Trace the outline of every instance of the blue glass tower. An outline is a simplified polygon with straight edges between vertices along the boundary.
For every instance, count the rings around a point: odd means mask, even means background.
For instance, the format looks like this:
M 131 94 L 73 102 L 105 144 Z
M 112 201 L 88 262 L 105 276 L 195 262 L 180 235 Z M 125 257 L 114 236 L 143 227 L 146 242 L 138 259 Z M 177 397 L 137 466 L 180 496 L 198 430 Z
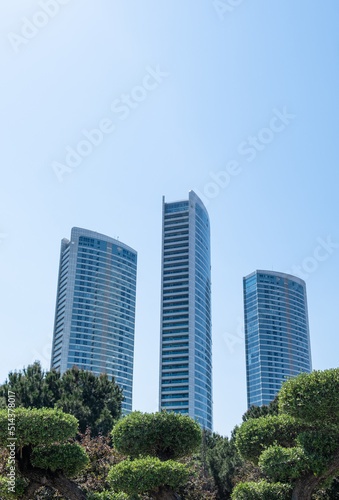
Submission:
M 310 373 L 312 369 L 306 290 L 305 282 L 299 278 L 288 274 L 270 271 L 257 270 L 243 279 L 244 291 L 245 341 L 246 349 L 247 397 L 248 407 L 266 405 L 270 403 L 280 389 L 283 381 L 302 372 Z
M 201 426 L 208 430 L 212 430 L 212 386 L 211 291 L 210 238 L 210 226 L 208 214 L 202 202 L 194 192 L 190 191 L 188 200 L 168 203 L 163 199 L 162 264 L 161 297 L 161 330 L 159 407 L 178 413 L 183 413 L 198 419 Z
M 135 314 L 137 254 L 134 250 L 117 240 L 89 230 L 73 227 L 71 234 L 71 240 L 63 239 L 61 243 L 60 261 L 52 353 L 51 367 L 63 372 L 75 365 L 98 374 L 105 372 L 117 382 L 123 390 L 125 399 L 122 405 L 123 412 L 130 412 L 132 408 L 132 394 L 133 370 Z

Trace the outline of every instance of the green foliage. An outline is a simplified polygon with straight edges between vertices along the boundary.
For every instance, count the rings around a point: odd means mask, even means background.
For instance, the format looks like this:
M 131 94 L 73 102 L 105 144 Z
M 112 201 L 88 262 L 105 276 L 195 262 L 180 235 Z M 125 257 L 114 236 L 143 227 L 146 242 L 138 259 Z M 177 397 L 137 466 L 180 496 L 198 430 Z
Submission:
M 100 493 L 90 493 L 87 497 L 88 500 L 129 500 L 131 497 L 122 492 L 120 493 L 116 493 L 109 491 L 104 491 Z
M 338 500 L 339 496 L 339 477 L 334 477 L 336 478 L 332 478 L 324 484 L 313 494 L 312 499 L 313 500 Z
M 259 482 L 259 481 L 267 478 L 259 467 L 254 465 L 253 463 L 247 460 L 243 460 L 240 466 L 236 470 L 234 476 L 232 477 L 233 487 L 238 484 L 242 482 Z
M 273 445 L 264 451 L 261 455 L 259 461 L 259 466 L 266 475 L 275 481 L 290 482 L 290 480 L 299 478 L 308 472 L 309 472 L 309 461 L 304 450 L 298 447 L 285 448 L 278 445 Z
M 339 368 L 321 371 L 314 371 L 310 374 L 303 373 L 294 378 L 289 379 L 283 384 L 279 394 L 279 405 L 280 411 L 296 418 L 311 422 L 317 422 L 322 425 L 327 425 L 332 424 L 339 426 Z
M 47 444 L 51 444 L 56 441 L 64 441 L 76 434 L 78 427 L 77 419 L 73 416 L 64 413 L 60 410 L 46 409 L 34 409 L 16 408 L 15 413 L 15 418 L 16 426 L 15 435 L 17 439 L 16 446 Z M 8 414 L 6 410 L 0 410 L 0 446 L 7 446 L 8 442 Z
M 212 478 L 199 458 L 199 456 L 194 456 L 189 458 L 180 460 L 180 463 L 185 463 L 189 470 L 189 477 L 185 484 L 179 488 L 177 492 L 180 499 L 183 500 L 216 500 L 216 489 Z
M 282 446 L 295 446 L 297 435 L 306 430 L 312 429 L 312 426 L 305 423 L 296 421 L 295 419 L 287 415 L 273 416 L 261 417 L 244 422 L 238 430 L 236 436 L 236 444 L 239 451 L 243 458 L 251 461 L 256 465 L 260 455 L 264 449 L 276 442 Z
M 266 481 L 261 481 L 257 483 L 239 483 L 235 488 L 231 496 L 232 500 L 291 500 L 291 495 L 292 489 L 290 485 L 278 483 L 271 484 Z
M 15 478 L 15 486 L 13 487 L 11 482 L 10 484 L 8 477 L 1 477 L 0 475 L 0 498 L 9 499 L 13 499 L 15 500 L 24 492 L 25 484 L 22 478 L 18 477 Z M 10 486 L 14 491 L 9 490 Z
M 80 431 L 84 433 L 87 427 L 91 427 L 93 435 L 106 434 L 111 430 L 114 424 L 121 417 L 121 403 L 123 399 L 122 391 L 113 380 L 109 380 L 106 374 L 96 376 L 92 373 L 75 367 L 66 371 L 62 376 L 56 371 L 44 372 L 41 367 L 37 362 L 20 372 L 10 372 L 6 383 L 0 386 L 0 408 L 6 408 L 8 389 L 16 393 L 16 406 L 40 408 L 59 408 L 65 412 L 73 415 L 78 419 Z
M 242 463 L 239 453 L 235 445 L 235 438 L 233 437 L 230 439 L 214 433 L 208 436 L 207 441 L 207 452 L 206 457 L 208 466 L 214 480 L 218 494 L 218 499 L 229 498 L 233 488 L 233 480 L 237 469 Z
M 202 439 L 202 434 L 199 424 L 186 415 L 163 412 L 153 414 L 134 412 L 124 418 L 114 426 L 112 433 L 113 444 L 117 450 L 138 460 L 125 460 L 111 469 L 108 475 L 108 481 L 114 492 L 121 491 L 132 495 L 150 492 L 156 489 L 161 488 L 177 490 L 181 485 L 192 484 L 192 478 L 187 465 L 172 460 L 189 455 L 200 447 Z M 213 499 L 213 495 L 203 489 L 199 481 L 199 491 L 204 495 L 199 498 Z M 186 487 L 183 498 L 191 499 L 198 498 Z
M 252 405 L 245 413 L 242 417 L 243 422 L 253 418 L 258 418 L 263 416 L 274 415 L 278 415 L 279 411 L 279 399 L 278 395 L 277 395 L 274 400 L 269 403 L 269 405 L 255 406 Z
M 300 434 L 297 439 L 299 446 L 303 448 L 307 454 L 311 469 L 314 474 L 320 475 L 325 471 L 329 462 L 330 462 L 339 446 L 339 434 L 329 430 L 324 429 L 324 430 L 305 432 Z
M 85 469 L 74 479 L 74 482 L 84 491 L 88 493 L 93 492 L 99 493 L 109 489 L 109 485 L 107 481 L 107 476 L 111 466 L 121 462 L 125 458 L 110 446 L 110 438 L 105 436 L 92 436 L 90 430 L 88 429 L 85 434 L 78 435 L 78 441 L 81 446 L 86 452 L 89 458 L 89 462 Z
M 199 424 L 188 416 L 180 414 L 170 413 L 164 411 L 157 413 L 149 413 L 133 412 L 118 422 L 113 429 L 112 434 L 113 443 L 116 449 L 120 452 L 135 458 L 141 455 L 146 456 L 151 455 L 159 458 L 162 460 L 175 459 L 187 456 L 199 449 L 202 439 L 201 430 Z
M 109 380 L 107 374 L 101 374 L 97 376 L 90 372 L 73 366 L 73 368 L 65 371 L 60 380 L 61 384 L 60 398 L 57 402 L 57 407 L 68 413 L 75 415 L 79 421 L 79 428 L 81 432 L 85 432 L 86 428 L 90 426 L 93 437 L 101 433 L 105 435 L 109 433 L 116 422 L 121 416 L 121 403 L 123 399 L 122 391 L 114 381 Z
M 339 368 L 322 372 L 316 371 L 310 374 L 302 374 L 285 382 L 279 394 L 279 415 L 254 418 L 244 422 L 237 432 L 236 444 L 243 457 L 255 463 L 259 462 L 261 470 L 268 476 L 276 481 L 281 481 L 294 485 L 300 490 L 304 487 L 316 489 L 321 480 L 326 488 L 325 480 L 330 479 L 336 474 L 338 467 L 336 456 L 339 449 L 339 435 L 338 431 L 339 419 Z M 253 483 L 244 483 L 240 490 L 243 497 L 238 497 L 248 499 L 257 498 L 252 496 Z
M 108 476 L 108 480 L 114 492 L 122 491 L 128 494 L 137 494 L 149 492 L 162 486 L 168 486 L 171 488 L 176 489 L 187 481 L 189 476 L 189 471 L 186 466 L 177 462 L 170 460 L 163 462 L 154 457 L 147 457 L 136 460 L 126 460 L 111 468 Z
M 89 460 L 88 456 L 83 448 L 77 444 L 65 443 L 63 444 L 55 444 L 47 446 L 41 446 L 34 448 L 31 458 L 31 462 L 33 466 L 45 469 L 49 469 L 53 471 L 60 470 L 68 477 L 73 477 L 88 465 Z
M 110 445 L 110 438 L 105 436 L 92 436 L 89 428 L 85 434 L 78 435 L 72 442 L 81 446 L 82 450 L 88 455 L 89 461 L 85 468 L 82 469 L 72 481 L 86 494 L 89 495 L 89 499 L 92 499 L 92 494 L 99 493 L 109 489 L 109 485 L 106 479 L 111 466 L 120 462 L 125 458 L 116 452 Z M 42 487 L 32 495 L 32 500 L 54 500 L 62 498 L 55 490 L 50 487 Z M 8 453 L 4 454 L 5 450 L 3 448 L 0 452 L 0 475 L 6 476 L 6 465 L 8 462 Z M 128 499 L 124 494 L 118 495 L 106 491 L 105 496 L 101 497 L 106 500 L 110 499 L 109 494 L 113 500 Z M 101 499 L 100 495 L 99 497 L 93 497 L 93 500 L 96 498 Z
M 14 391 L 16 395 L 16 406 L 42 408 L 53 408 L 58 398 L 60 373 L 53 370 L 44 374 L 39 362 L 35 362 L 34 364 L 29 366 L 18 372 L 10 372 L 7 380 L 4 384 L 0 386 L 0 408 L 7 408 L 7 400 L 8 390 Z

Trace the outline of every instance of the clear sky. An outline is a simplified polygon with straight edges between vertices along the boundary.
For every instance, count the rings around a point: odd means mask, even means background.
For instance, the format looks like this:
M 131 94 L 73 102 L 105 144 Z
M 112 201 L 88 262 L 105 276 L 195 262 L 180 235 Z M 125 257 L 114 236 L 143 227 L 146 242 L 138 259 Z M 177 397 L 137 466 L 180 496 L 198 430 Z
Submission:
M 10 370 L 20 369 L 38 358 L 49 369 L 59 259 L 60 239 L 70 236 L 71 227 L 78 226 L 118 238 L 138 251 L 137 313 L 136 318 L 134 408 L 145 412 L 158 410 L 158 373 L 159 355 L 161 218 L 162 194 L 168 202 L 187 198 L 190 188 L 200 194 L 210 214 L 212 237 L 212 285 L 214 430 L 227 436 L 246 410 L 246 389 L 243 329 L 242 277 L 257 269 L 290 271 L 306 278 L 313 363 L 314 370 L 338 366 L 339 232 L 338 228 L 339 4 L 337 0 L 218 0 L 130 1 L 122 0 L 12 0 L 0 5 L 1 94 L 0 273 L 0 323 L 1 327 L 0 382 L 4 381 Z

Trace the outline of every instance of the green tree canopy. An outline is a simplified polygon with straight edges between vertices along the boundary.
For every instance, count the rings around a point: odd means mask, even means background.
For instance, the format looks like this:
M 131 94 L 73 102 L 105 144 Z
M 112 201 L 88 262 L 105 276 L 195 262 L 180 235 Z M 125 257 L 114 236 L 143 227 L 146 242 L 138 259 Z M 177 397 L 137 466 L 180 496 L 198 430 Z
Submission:
M 259 464 L 261 468 L 273 482 L 293 487 L 292 500 L 310 500 L 313 492 L 321 482 L 334 475 L 339 469 L 339 369 L 334 369 L 308 374 L 302 374 L 285 382 L 279 394 L 279 415 L 262 417 L 246 420 L 237 431 L 236 444 L 243 458 Z M 232 495 L 233 500 L 254 499 L 259 487 L 254 483 L 247 483 L 236 487 Z M 266 481 L 261 484 L 262 490 L 269 491 L 273 488 L 272 484 Z M 272 499 L 281 497 L 272 495 Z
M 22 447 L 26 445 L 31 445 L 35 446 L 41 444 L 49 445 L 56 441 L 63 441 L 75 435 L 77 431 L 78 425 L 76 418 L 71 415 L 67 415 L 60 410 L 47 410 L 32 409 L 28 410 L 23 408 L 17 408 L 15 411 L 15 437 L 17 446 Z M 8 414 L 7 410 L 0 410 L 0 446 L 5 447 L 8 443 L 9 436 L 8 429 Z
M 121 453 L 128 455 L 136 460 L 122 462 L 111 469 L 109 476 L 111 487 L 116 491 L 122 491 L 129 494 L 149 493 L 154 500 L 166 499 L 173 500 L 178 498 L 175 491 L 188 480 L 189 472 L 188 467 L 184 464 L 180 464 L 172 460 L 187 456 L 198 450 L 202 441 L 202 434 L 199 424 L 186 415 L 163 412 L 153 414 L 134 412 L 124 418 L 114 426 L 112 433 L 112 438 L 115 448 Z
M 112 438 L 115 448 L 121 453 L 135 458 L 140 455 L 157 457 L 161 460 L 177 459 L 191 454 L 199 449 L 202 441 L 202 434 L 199 424 L 186 415 L 170 413 L 163 411 L 158 413 L 149 413 L 133 412 L 119 421 L 115 426 L 112 432 Z
M 314 429 L 313 425 L 303 422 L 299 422 L 287 415 L 274 416 L 260 417 L 255 419 L 251 419 L 243 423 L 238 430 L 236 438 L 236 445 L 243 458 L 249 460 L 257 466 L 261 454 L 266 448 L 276 442 L 282 446 L 288 447 L 295 445 L 298 434 L 305 431 Z
M 131 495 L 144 493 L 152 490 L 152 496 L 161 490 L 164 485 L 175 490 L 181 485 L 188 481 L 189 471 L 185 465 L 172 460 L 162 461 L 154 457 L 147 457 L 132 461 L 126 460 L 111 469 L 108 478 L 113 491 L 118 492 L 122 491 Z
M 235 438 L 234 433 L 230 439 L 215 433 L 208 435 L 206 441 L 207 448 L 206 459 L 217 489 L 218 499 L 229 499 L 233 488 L 233 479 L 237 469 L 242 463 L 240 456 L 235 444 Z
M 61 376 L 59 372 L 52 370 L 45 373 L 38 362 L 18 372 L 10 372 L 7 381 L 0 388 L 0 408 L 5 408 L 7 404 L 7 397 L 8 391 L 14 391 L 16 399 L 16 406 L 27 408 L 58 408 L 65 412 L 73 415 L 78 419 L 80 432 L 85 432 L 86 428 L 90 427 L 94 437 L 100 433 L 107 435 L 121 415 L 121 405 L 123 398 L 122 391 L 114 380 L 109 380 L 107 374 L 95 375 L 91 372 L 75 367 L 68 370 Z
M 232 495 L 232 499 L 241 500 L 291 500 L 292 487 L 289 485 L 279 483 L 271 484 L 264 480 L 262 480 L 257 483 L 239 483 L 235 488 Z
M 279 394 L 279 404 L 280 412 L 285 413 L 293 417 L 317 424 L 321 426 L 333 424 L 339 428 L 339 369 L 330 369 L 323 371 L 314 371 L 310 374 L 304 373 L 295 378 L 291 378 L 284 383 Z
M 0 477 L 0 492 L 6 498 L 15 498 L 25 500 L 31 500 L 35 491 L 42 486 L 48 486 L 57 490 L 71 500 L 85 500 L 86 496 L 69 477 L 73 476 L 84 468 L 88 462 L 87 453 L 76 443 L 62 443 L 77 434 L 78 424 L 75 416 L 64 414 L 61 410 L 45 409 L 34 409 L 18 408 L 15 412 L 15 439 L 8 436 L 8 410 L 0 410 L 0 447 L 10 449 L 8 464 L 9 468 L 16 468 L 16 480 L 9 489 L 8 477 Z
M 269 405 L 256 406 L 252 405 L 245 413 L 242 417 L 243 422 L 253 418 L 258 418 L 263 416 L 274 415 L 278 415 L 279 411 L 279 399 L 277 395 L 274 400 L 269 403 Z
M 80 445 L 81 449 L 86 452 L 89 460 L 86 466 L 81 468 L 81 470 L 66 471 L 64 474 L 71 478 L 77 485 L 87 496 L 87 500 L 124 500 L 130 498 L 122 494 L 115 494 L 110 490 L 110 486 L 107 480 L 108 473 L 112 465 L 116 465 L 126 458 L 118 453 L 110 444 L 110 437 L 101 435 L 93 437 L 89 428 L 85 434 L 77 434 L 77 436 L 63 445 L 67 446 L 71 442 Z M 53 489 L 47 486 L 38 489 L 31 498 L 33 500 L 55 500 L 61 498 L 59 493 Z M 2 461 L 0 456 L 0 474 L 5 475 L 6 471 L 3 466 L 6 464 L 6 459 Z M 72 465 L 71 457 L 67 459 L 67 464 Z M 40 447 L 36 447 L 33 454 L 38 451 Z M 55 462 L 59 458 L 56 455 Z M 63 458 L 61 453 L 60 459 Z

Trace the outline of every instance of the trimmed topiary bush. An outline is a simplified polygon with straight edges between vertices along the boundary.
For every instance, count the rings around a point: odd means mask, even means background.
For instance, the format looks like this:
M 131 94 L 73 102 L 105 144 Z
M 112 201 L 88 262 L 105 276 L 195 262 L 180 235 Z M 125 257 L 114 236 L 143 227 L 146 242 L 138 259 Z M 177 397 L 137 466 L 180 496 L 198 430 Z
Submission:
M 15 408 L 15 434 L 17 447 L 28 445 L 35 446 L 41 444 L 51 444 L 57 441 L 64 441 L 76 435 L 78 428 L 78 421 L 74 416 L 64 413 L 60 410 L 48 409 L 37 409 Z M 0 410 L 0 445 L 6 447 L 8 443 L 8 414 L 7 410 Z
M 158 413 L 148 413 L 134 412 L 124 418 L 114 426 L 112 433 L 112 440 L 115 448 L 121 453 L 136 459 L 139 455 L 157 457 L 161 460 L 177 459 L 191 454 L 199 449 L 202 441 L 202 434 L 199 424 L 186 415 L 170 413 L 163 411 Z
M 291 486 L 279 483 L 272 484 L 265 481 L 261 481 L 257 483 L 239 483 L 235 488 L 231 496 L 232 500 L 291 500 L 291 496 L 292 490 Z
M 55 444 L 47 446 L 41 446 L 34 448 L 31 457 L 31 462 L 33 466 L 45 469 L 49 469 L 52 471 L 60 470 L 68 477 L 73 477 L 78 473 L 85 468 L 89 461 L 88 456 L 83 448 L 77 444 L 66 443 L 62 444 Z
M 189 475 L 189 471 L 186 465 L 170 460 L 163 462 L 157 458 L 151 457 L 144 458 L 132 461 L 126 460 L 117 465 L 111 469 L 108 475 L 108 481 L 113 491 L 117 492 L 122 491 L 128 494 L 142 494 L 159 488 L 163 486 L 169 487 L 175 490 L 187 482 Z
M 314 371 L 310 374 L 305 373 L 301 374 L 294 378 L 289 379 L 283 384 L 279 394 L 279 407 L 280 411 L 298 419 L 302 419 L 306 421 L 318 422 L 321 425 L 334 425 L 339 426 L 339 369 L 330 369 L 322 371 Z

